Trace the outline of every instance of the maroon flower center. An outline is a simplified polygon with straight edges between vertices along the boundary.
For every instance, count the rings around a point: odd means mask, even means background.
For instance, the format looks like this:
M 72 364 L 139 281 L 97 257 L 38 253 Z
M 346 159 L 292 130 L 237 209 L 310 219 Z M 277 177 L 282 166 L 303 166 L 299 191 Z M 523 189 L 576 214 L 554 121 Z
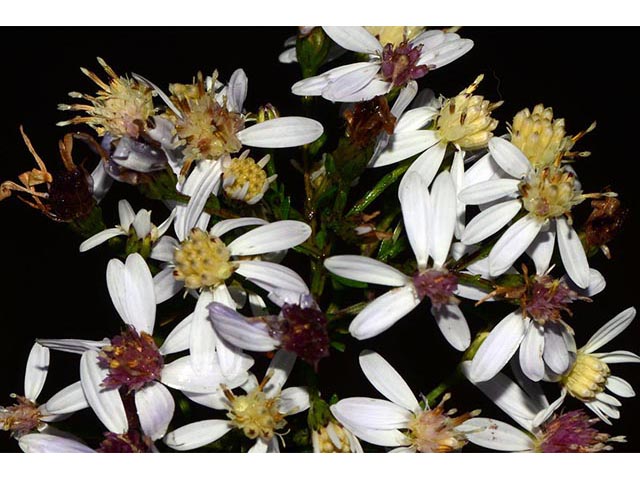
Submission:
M 131 430 L 124 434 L 118 434 L 111 432 L 106 432 L 104 435 L 104 439 L 96 451 L 100 453 L 150 453 L 152 444 L 151 440 L 136 430 Z
M 422 45 L 414 46 L 405 41 L 401 43 L 394 49 L 393 45 L 390 43 L 385 46 L 382 53 L 382 74 L 385 80 L 392 82 L 394 86 L 401 86 L 406 84 L 412 80 L 418 79 L 426 75 L 429 70 L 428 66 L 424 65 L 416 66 L 420 56 Z
M 4 407 L 0 406 L 0 429 L 7 431 L 11 431 L 11 435 L 20 436 L 34 430 L 41 424 L 41 413 L 38 408 L 37 404 L 25 397 L 12 394 L 11 396 L 17 400 L 17 403 L 9 407 Z
M 430 269 L 423 272 L 416 273 L 413 277 L 413 284 L 421 301 L 427 295 L 430 299 L 433 306 L 437 307 L 442 305 L 451 303 L 454 292 L 458 284 L 457 277 L 449 272 L 434 269 Z
M 284 349 L 294 353 L 317 369 L 318 362 L 329 355 L 329 337 L 327 331 L 327 319 L 321 310 L 312 307 L 304 308 L 296 304 L 284 304 L 281 311 L 281 320 L 278 326 L 279 337 Z
M 113 338 L 110 345 L 103 347 L 99 354 L 99 363 L 102 368 L 108 368 L 109 372 L 102 384 L 106 387 L 126 387 L 127 392 L 139 390 L 148 383 L 160 379 L 164 362 L 152 336 L 144 332 L 140 334 L 130 325 L 120 335 Z
M 578 294 L 569 288 L 563 280 L 555 280 L 546 275 L 537 277 L 530 290 L 529 298 L 526 304 L 526 309 L 529 314 L 534 320 L 543 325 L 547 322 L 559 322 L 561 318 L 562 311 L 572 314 L 567 305 L 580 298 Z
M 543 432 L 539 446 L 540 451 L 546 453 L 588 453 L 597 452 L 603 450 L 611 450 L 610 446 L 604 445 L 610 441 L 624 441 L 619 437 L 612 439 L 608 434 L 600 432 L 591 426 L 600 420 L 596 418 L 591 418 L 582 410 L 576 410 L 564 414 L 554 418 L 543 427 Z

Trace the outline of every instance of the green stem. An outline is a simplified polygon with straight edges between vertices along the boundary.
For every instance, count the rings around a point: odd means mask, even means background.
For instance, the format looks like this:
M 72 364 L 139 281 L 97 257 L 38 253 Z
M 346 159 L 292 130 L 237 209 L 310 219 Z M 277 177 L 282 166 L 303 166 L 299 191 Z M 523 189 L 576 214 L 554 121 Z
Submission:
M 356 315 L 362 311 L 370 302 L 360 302 L 355 304 L 336 311 L 331 313 L 331 320 L 335 320 L 345 316 Z
M 360 199 L 351 209 L 348 213 L 347 216 L 355 215 L 361 213 L 379 196 L 390 186 L 398 180 L 406 171 L 410 165 L 409 163 L 403 163 L 379 180 L 377 184 Z
M 458 279 L 459 283 L 469 286 L 477 287 L 478 288 L 489 293 L 495 290 L 495 285 L 490 281 L 482 278 L 478 275 L 474 275 L 457 272 L 456 275 Z
M 459 368 L 456 369 L 448 378 L 443 381 L 432 390 L 424 397 L 426 402 L 430 408 L 432 408 L 437 405 L 439 398 L 457 384 L 464 378 Z

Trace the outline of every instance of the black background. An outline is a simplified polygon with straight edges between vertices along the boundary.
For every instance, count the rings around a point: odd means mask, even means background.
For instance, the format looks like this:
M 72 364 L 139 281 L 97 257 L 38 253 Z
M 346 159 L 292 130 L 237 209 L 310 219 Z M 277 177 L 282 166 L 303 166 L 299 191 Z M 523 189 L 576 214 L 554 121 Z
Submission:
M 580 142 L 578 150 L 590 150 L 594 154 L 577 166 L 584 191 L 598 191 L 609 184 L 632 211 L 622 235 L 610 245 L 614 257 L 610 262 L 600 255 L 590 262 L 606 276 L 608 287 L 589 304 L 577 305 L 572 323 L 580 347 L 602 324 L 630 305 L 637 305 L 638 291 L 637 189 L 637 139 L 639 135 L 637 77 L 630 72 L 628 46 L 633 44 L 639 29 L 611 28 L 545 28 L 467 27 L 460 34 L 475 41 L 475 48 L 461 59 L 430 74 L 419 83 L 447 96 L 453 96 L 484 72 L 486 77 L 478 92 L 491 100 L 506 100 L 495 116 L 508 122 L 518 110 L 542 102 L 566 120 L 568 133 L 576 133 L 597 119 L 599 127 Z M 300 113 L 299 101 L 288 90 L 299 77 L 297 66 L 277 63 L 284 39 L 295 33 L 295 28 L 233 27 L 199 28 L 143 28 L 4 28 L 5 35 L 12 40 L 4 49 L 0 115 L 0 180 L 15 179 L 19 173 L 33 168 L 33 162 L 19 135 L 18 126 L 23 124 L 35 147 L 50 167 L 58 165 L 57 139 L 67 132 L 54 124 L 70 116 L 56 110 L 56 104 L 68 101 L 67 91 L 94 92 L 94 85 L 78 71 L 81 65 L 103 75 L 94 58 L 101 55 L 120 75 L 136 71 L 164 88 L 170 82 L 188 83 L 198 70 L 208 73 L 217 68 L 223 81 L 238 67 L 244 68 L 249 78 L 249 96 L 245 105 L 250 109 L 271 101 L 284 115 Z M 79 255 L 79 238 L 63 225 L 54 223 L 12 198 L 0 204 L 0 247 L 2 266 L 0 376 L 0 406 L 12 403 L 8 393 L 23 394 L 24 365 L 33 340 L 38 337 L 102 338 L 117 333 L 120 323 L 106 290 L 105 271 L 110 252 L 104 247 Z M 350 344 L 348 353 L 323 360 L 320 371 L 325 394 L 335 391 L 341 396 L 376 396 L 357 366 L 356 355 L 363 348 L 376 348 L 398 369 L 415 391 L 426 393 L 448 374 L 459 355 L 445 343 L 425 308 L 402 320 L 378 339 Z M 623 399 L 622 418 L 604 432 L 628 435 L 629 443 L 615 448 L 619 451 L 640 451 L 638 399 Z M 61 387 L 78 379 L 76 357 L 52 352 L 51 372 L 40 399 L 44 401 Z M 470 409 L 482 407 L 486 416 L 506 419 L 470 385 L 457 388 L 449 405 Z M 127 196 L 136 210 L 149 205 L 130 188 L 119 184 L 104 201 L 106 224 L 114 226 L 117 199 Z M 638 321 L 606 347 L 605 351 L 623 349 L 640 352 Z M 639 388 L 640 372 L 636 364 L 613 365 L 613 372 Z M 0 431 L 0 451 L 17 451 L 16 443 Z M 153 214 L 156 224 L 164 219 L 165 211 Z M 86 422 L 98 423 L 96 418 L 85 412 Z M 579 408 L 578 402 L 569 401 L 567 408 Z

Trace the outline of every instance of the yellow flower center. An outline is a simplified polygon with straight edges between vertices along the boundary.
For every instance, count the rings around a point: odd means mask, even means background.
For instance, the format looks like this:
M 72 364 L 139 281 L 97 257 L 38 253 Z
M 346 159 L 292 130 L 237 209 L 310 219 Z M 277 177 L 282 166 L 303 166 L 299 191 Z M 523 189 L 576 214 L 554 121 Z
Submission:
M 425 27 L 417 26 L 365 26 L 364 28 L 370 33 L 378 38 L 383 47 L 389 43 L 396 47 L 404 41 L 409 40 L 415 37 L 423 31 Z
M 330 423 L 314 432 L 317 436 L 317 446 L 320 453 L 350 453 L 351 451 L 350 441 L 343 427 L 331 421 Z
M 187 288 L 194 289 L 217 286 L 230 277 L 235 269 L 233 263 L 229 261 L 230 253 L 225 244 L 218 238 L 210 235 L 204 231 L 194 228 L 187 239 L 183 241 L 174 254 L 174 275 L 177 280 L 184 281 Z
M 534 106 L 533 113 L 526 108 L 515 115 L 511 132 L 511 142 L 524 153 L 534 167 L 543 168 L 552 165 L 558 157 L 562 157 L 564 153 L 569 151 L 573 145 L 572 139 L 566 135 L 564 119 L 553 119 L 553 108 L 546 108 L 541 104 Z
M 471 85 L 455 97 L 445 100 L 440 110 L 436 123 L 436 131 L 442 142 L 455 144 L 461 148 L 468 150 L 478 149 L 487 146 L 489 139 L 493 136 L 492 131 L 498 126 L 498 121 L 490 116 L 492 111 L 500 106 L 502 102 L 491 103 L 480 95 L 472 95 L 483 78 L 481 74 Z
M 229 197 L 247 202 L 264 193 L 267 180 L 266 172 L 250 157 L 233 158 L 223 172 L 223 179 L 233 179 L 233 182 L 225 186 L 224 190 Z
M 523 205 L 526 209 L 540 220 L 544 220 L 570 214 L 572 207 L 582 202 L 584 198 L 581 191 L 576 188 L 574 175 L 560 168 L 552 167 L 546 167 L 542 169 L 533 169 L 520 185 Z
M 589 401 L 594 399 L 597 394 L 603 392 L 605 388 L 607 380 L 610 374 L 610 370 L 607 364 L 596 357 L 582 352 L 578 352 L 575 362 L 571 370 L 566 375 L 562 377 L 561 382 L 565 387 L 570 395 L 583 401 Z
M 231 404 L 231 408 L 227 415 L 234 425 L 244 433 L 250 439 L 262 438 L 268 440 L 272 438 L 276 430 L 283 428 L 286 424 L 283 414 L 279 412 L 278 408 L 279 404 L 279 396 L 269 399 L 259 386 L 249 394 L 235 397 L 228 389 L 225 393 L 229 399 Z

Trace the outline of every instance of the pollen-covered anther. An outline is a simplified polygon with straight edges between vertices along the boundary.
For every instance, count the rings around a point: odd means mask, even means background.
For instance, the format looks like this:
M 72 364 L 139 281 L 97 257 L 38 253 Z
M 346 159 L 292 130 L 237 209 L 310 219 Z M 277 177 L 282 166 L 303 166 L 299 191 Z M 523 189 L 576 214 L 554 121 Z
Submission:
M 269 155 L 265 156 L 258 162 L 248 156 L 249 151 L 244 151 L 240 157 L 231 159 L 233 158 L 228 157 L 223 160 L 223 187 L 226 194 L 231 198 L 251 204 L 257 203 L 262 197 L 276 177 L 275 175 L 267 178 L 264 168 L 270 159 Z
M 395 46 L 389 42 L 383 47 L 381 72 L 384 79 L 393 83 L 393 86 L 402 86 L 413 80 L 421 78 L 427 74 L 429 70 L 428 65 L 417 65 L 420 55 L 422 49 L 422 45 L 413 46 L 411 43 L 404 41 Z
M 262 391 L 263 386 L 262 384 L 251 392 L 240 396 L 236 396 L 229 390 L 224 387 L 224 392 L 230 403 L 230 410 L 226 415 L 238 429 L 242 430 L 245 436 L 251 439 L 261 438 L 269 441 L 279 429 L 283 428 L 286 424 L 284 416 L 279 410 L 279 396 L 272 398 L 268 398 L 266 394 Z
M 586 402 L 594 399 L 596 395 L 604 391 L 610 372 L 608 365 L 593 355 L 587 354 L 579 351 L 574 364 L 570 371 L 564 376 L 560 380 L 562 384 L 572 396 Z
M 145 332 L 139 333 L 132 326 L 128 326 L 121 334 L 111 339 L 111 343 L 100 350 L 98 358 L 99 365 L 103 368 L 108 369 L 109 373 L 102 383 L 106 387 L 118 388 L 123 387 L 129 392 L 138 390 L 151 382 L 160 380 L 162 369 L 164 365 L 164 360 L 155 343 L 153 337 Z
M 588 197 L 579 190 L 573 173 L 557 167 L 551 166 L 540 169 L 534 168 L 522 182 L 519 187 L 524 208 L 536 217 L 542 221 L 566 215 L 570 217 L 571 209 Z
M 445 412 L 444 408 L 444 404 L 451 396 L 447 393 L 443 397 L 439 405 L 432 409 L 427 409 L 419 413 L 409 422 L 407 435 L 416 451 L 424 453 L 446 453 L 459 450 L 466 445 L 467 441 L 465 434 L 455 429 L 469 418 L 479 415 L 480 411 L 477 410 L 463 414 L 457 417 L 451 416 L 457 412 L 453 410 Z
M 433 269 L 428 269 L 414 275 L 412 280 L 418 296 L 421 300 L 428 295 L 433 306 L 438 306 L 451 303 L 459 303 L 454 295 L 458 282 L 457 277 L 453 274 L 445 270 Z
M 153 93 L 149 87 L 132 79 L 118 76 L 99 56 L 98 61 L 110 78 L 107 83 L 103 81 L 94 73 L 84 68 L 80 70 L 101 88 L 94 96 L 74 92 L 70 92 L 69 97 L 86 100 L 90 104 L 75 104 L 69 105 L 61 104 L 57 107 L 61 110 L 85 112 L 87 116 L 77 116 L 70 120 L 59 122 L 59 126 L 82 124 L 86 124 L 95 129 L 99 136 L 103 136 L 108 133 L 117 138 L 125 136 L 136 138 L 141 134 L 145 127 L 147 120 L 157 111 L 153 105 Z
M 12 436 L 19 436 L 30 432 L 38 428 L 43 425 L 42 419 L 42 414 L 36 403 L 23 396 L 19 396 L 15 394 L 11 394 L 12 398 L 17 399 L 14 405 L 7 407 L 0 406 L 0 428 L 6 431 L 10 431 Z
M 454 143 L 461 148 L 468 150 L 473 150 L 486 147 L 499 121 L 491 117 L 492 111 L 502 105 L 503 101 L 491 103 L 482 96 L 473 94 L 484 77 L 480 74 L 472 84 L 455 97 L 444 100 L 436 121 L 436 131 L 442 142 Z
M 149 437 L 145 436 L 136 430 L 131 429 L 126 433 L 122 434 L 118 434 L 111 432 L 106 432 L 104 435 L 104 439 L 96 451 L 100 453 L 147 453 L 152 452 L 153 442 Z
M 536 451 L 546 453 L 592 453 L 611 450 L 614 448 L 606 443 L 612 442 L 627 442 L 624 436 L 612 437 L 608 434 L 600 432 L 592 426 L 600 420 L 598 418 L 590 418 L 583 410 L 576 410 L 557 416 L 552 419 L 542 426 L 541 433 L 537 434 Z
M 350 441 L 344 428 L 336 423 L 334 422 L 330 422 L 325 426 L 320 426 L 314 433 L 316 437 L 315 442 L 320 453 L 347 453 L 351 452 L 351 446 Z
M 178 280 L 184 281 L 187 288 L 196 289 L 214 287 L 222 283 L 231 276 L 236 267 L 230 261 L 230 253 L 223 241 L 198 228 L 194 228 L 187 239 L 183 241 L 174 253 L 174 277 Z

